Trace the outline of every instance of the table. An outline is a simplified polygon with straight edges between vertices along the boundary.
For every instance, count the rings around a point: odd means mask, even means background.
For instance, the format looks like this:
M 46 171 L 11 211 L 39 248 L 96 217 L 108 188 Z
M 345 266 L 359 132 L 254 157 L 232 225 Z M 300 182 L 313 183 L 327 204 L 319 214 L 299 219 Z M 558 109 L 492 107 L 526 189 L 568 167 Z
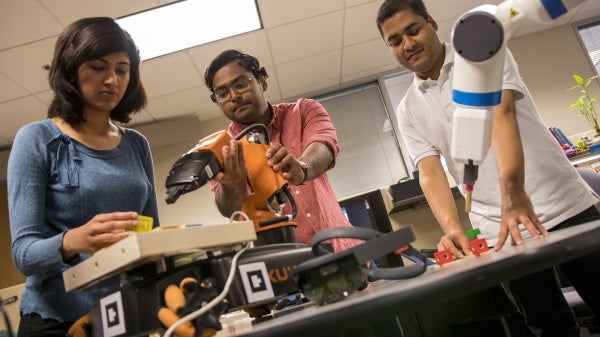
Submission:
M 491 252 L 442 266 L 429 267 L 428 271 L 424 274 L 408 280 L 391 280 L 374 282 L 369 288 L 353 294 L 342 301 L 322 306 L 309 303 L 294 311 L 267 321 L 255 323 L 250 331 L 235 333 L 229 336 L 241 337 L 258 336 L 262 337 L 275 336 L 291 337 L 296 336 L 330 336 L 355 324 L 376 321 L 412 307 L 417 307 L 443 300 L 450 300 L 469 295 L 481 290 L 496 286 L 499 282 L 508 281 L 594 251 L 600 246 L 600 220 L 553 232 L 547 237 L 536 240 L 530 239 L 521 246 L 504 247 L 500 252 Z
M 586 166 L 590 166 L 591 163 L 600 159 L 600 154 L 589 154 L 583 156 L 571 159 L 570 160 L 572 165 L 577 167 L 577 166 L 582 164 L 586 164 Z

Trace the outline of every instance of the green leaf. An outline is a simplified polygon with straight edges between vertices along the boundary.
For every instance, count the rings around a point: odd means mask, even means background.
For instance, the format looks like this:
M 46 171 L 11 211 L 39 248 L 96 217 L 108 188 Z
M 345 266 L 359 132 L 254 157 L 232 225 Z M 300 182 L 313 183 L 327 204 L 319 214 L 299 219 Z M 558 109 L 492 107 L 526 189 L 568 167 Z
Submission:
M 578 114 L 586 118 L 595 127 L 597 124 L 598 118 L 597 114 L 598 112 L 595 106 L 596 101 L 598 100 L 598 96 L 593 96 L 588 92 L 588 88 L 594 79 L 598 78 L 598 76 L 594 76 L 586 79 L 577 74 L 573 74 L 572 76 L 576 84 L 572 87 L 566 90 L 579 89 L 581 95 L 576 98 L 574 103 L 570 104 L 569 107 L 570 110 L 575 110 L 577 107 Z

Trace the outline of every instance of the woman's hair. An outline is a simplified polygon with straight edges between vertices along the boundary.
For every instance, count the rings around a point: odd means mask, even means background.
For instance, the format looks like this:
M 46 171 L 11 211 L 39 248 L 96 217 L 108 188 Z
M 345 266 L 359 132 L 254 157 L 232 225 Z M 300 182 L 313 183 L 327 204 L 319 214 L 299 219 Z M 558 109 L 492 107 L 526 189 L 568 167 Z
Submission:
M 423 0 L 385 0 L 380 6 L 377 14 L 376 23 L 379 30 L 382 35 L 382 26 L 384 21 L 392 17 L 397 13 L 401 11 L 410 9 L 416 14 L 423 17 L 427 20 L 429 20 L 430 16 L 427 11 L 426 7 Z
M 59 116 L 72 125 L 78 125 L 85 121 L 83 114 L 84 100 L 78 85 L 78 70 L 82 63 L 103 57 L 116 52 L 126 52 L 130 60 L 130 79 L 123 98 L 111 112 L 110 119 L 127 124 L 131 119 L 129 115 L 144 108 L 147 102 L 146 94 L 140 79 L 139 68 L 141 61 L 139 51 L 130 35 L 117 24 L 111 17 L 93 17 L 78 20 L 67 26 L 59 36 L 56 42 L 52 63 L 49 68 L 49 84 L 55 95 L 49 107 L 48 118 Z
M 204 77 L 205 84 L 210 91 L 213 92 L 213 82 L 214 76 L 218 70 L 230 63 L 236 61 L 241 66 L 251 73 L 256 77 L 262 76 L 266 79 L 268 76 L 265 69 L 261 67 L 257 58 L 248 54 L 243 53 L 237 50 L 226 50 L 221 53 L 212 61 L 207 69 L 206 69 Z

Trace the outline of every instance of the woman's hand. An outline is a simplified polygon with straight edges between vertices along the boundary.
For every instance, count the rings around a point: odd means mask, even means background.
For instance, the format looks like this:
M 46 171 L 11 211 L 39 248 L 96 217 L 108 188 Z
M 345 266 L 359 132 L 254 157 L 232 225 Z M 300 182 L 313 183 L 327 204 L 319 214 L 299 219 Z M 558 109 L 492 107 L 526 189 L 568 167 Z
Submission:
M 133 212 L 114 212 L 112 213 L 98 214 L 85 224 L 79 227 L 70 230 L 64 235 L 62 245 L 62 253 L 64 259 L 68 259 L 79 253 L 85 253 L 92 254 L 101 249 L 111 245 L 132 234 L 134 228 L 138 222 L 137 217 L 139 213 Z

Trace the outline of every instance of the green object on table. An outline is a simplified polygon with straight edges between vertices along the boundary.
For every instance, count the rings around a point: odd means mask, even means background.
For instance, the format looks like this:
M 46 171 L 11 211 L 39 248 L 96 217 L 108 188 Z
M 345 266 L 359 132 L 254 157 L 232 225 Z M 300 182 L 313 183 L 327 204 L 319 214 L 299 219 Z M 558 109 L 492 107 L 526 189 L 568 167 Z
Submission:
M 466 234 L 469 239 L 477 238 L 477 235 L 480 235 L 481 233 L 479 229 L 477 228 L 475 229 L 473 229 L 466 231 Z

